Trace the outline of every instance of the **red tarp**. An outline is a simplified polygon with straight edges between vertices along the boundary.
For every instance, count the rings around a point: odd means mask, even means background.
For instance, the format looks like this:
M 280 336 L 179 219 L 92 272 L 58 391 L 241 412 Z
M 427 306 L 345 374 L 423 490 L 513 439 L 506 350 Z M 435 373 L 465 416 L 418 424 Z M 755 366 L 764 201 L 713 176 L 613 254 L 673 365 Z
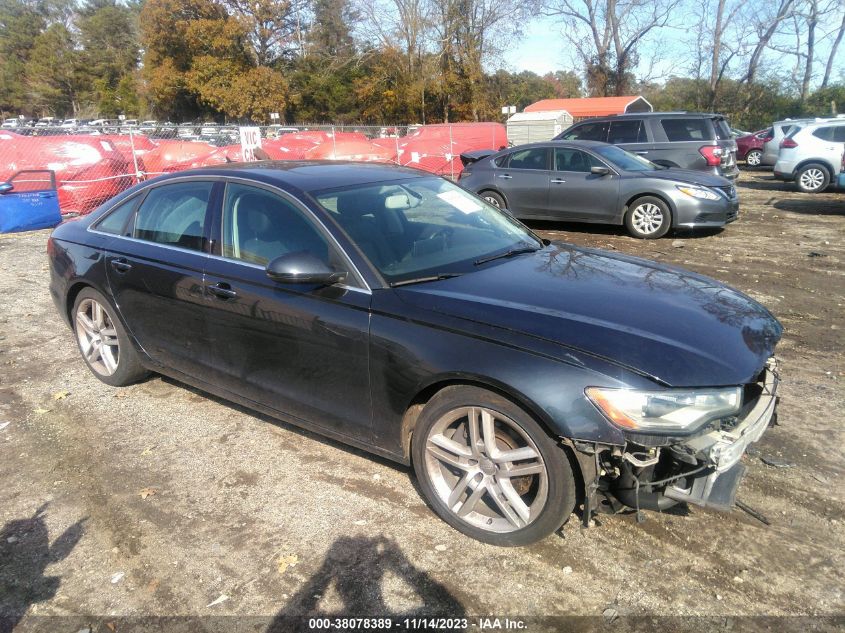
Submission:
M 22 170 L 50 170 L 55 171 L 59 195 L 59 201 L 62 213 L 87 213 L 106 200 L 134 184 L 133 172 L 126 160 L 110 140 L 95 136 L 44 136 L 30 137 L 2 132 L 0 136 L 0 181 L 8 180 L 15 173 Z

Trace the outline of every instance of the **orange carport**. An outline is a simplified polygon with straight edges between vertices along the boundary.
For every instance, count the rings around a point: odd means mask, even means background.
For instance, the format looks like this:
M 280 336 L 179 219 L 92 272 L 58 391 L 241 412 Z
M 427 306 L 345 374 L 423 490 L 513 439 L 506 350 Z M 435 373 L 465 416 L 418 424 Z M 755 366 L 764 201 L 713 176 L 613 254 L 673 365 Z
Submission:
M 637 112 L 650 112 L 654 109 L 647 100 L 640 96 L 617 96 L 615 97 L 577 98 L 565 99 L 545 99 L 525 107 L 524 112 L 556 111 L 563 110 L 569 113 L 574 119 Z

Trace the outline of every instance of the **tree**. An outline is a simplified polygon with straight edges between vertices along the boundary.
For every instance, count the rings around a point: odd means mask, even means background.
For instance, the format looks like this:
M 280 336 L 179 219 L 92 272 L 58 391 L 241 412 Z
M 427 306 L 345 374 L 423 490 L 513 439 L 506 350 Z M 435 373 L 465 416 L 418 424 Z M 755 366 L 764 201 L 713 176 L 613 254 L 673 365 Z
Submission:
M 106 116 L 113 116 L 120 113 L 139 114 L 139 104 L 136 93 L 130 97 L 129 91 L 135 93 L 135 74 L 139 60 L 137 13 L 129 7 L 119 4 L 114 0 L 90 0 L 80 8 L 77 22 L 79 33 L 81 70 L 88 78 L 93 89 L 89 99 L 98 105 L 99 112 Z
M 845 34 L 845 0 L 840 0 L 839 4 L 839 8 L 842 13 L 842 18 L 829 54 L 825 69 L 823 80 L 820 87 L 823 89 L 827 87 L 829 82 L 833 67 L 834 61 L 837 55 L 839 47 Z
M 45 10 L 35 2 L 22 2 L 18 0 L 0 0 L 0 111 L 31 111 L 29 101 L 27 97 L 25 83 L 20 79 L 26 76 L 26 66 L 30 58 L 36 39 L 47 24 Z
M 26 66 L 27 90 L 31 105 L 36 111 L 60 114 L 71 112 L 75 115 L 80 109 L 82 93 L 86 85 L 79 72 L 80 56 L 71 32 L 63 24 L 53 24 L 35 38 L 30 57 Z
M 639 61 L 640 49 L 651 33 L 667 26 L 673 11 L 682 0 L 546 0 L 545 14 L 559 17 L 565 24 L 565 36 L 573 45 L 586 69 L 587 81 L 589 93 L 594 96 L 624 95 L 628 93 L 635 80 L 633 71 Z

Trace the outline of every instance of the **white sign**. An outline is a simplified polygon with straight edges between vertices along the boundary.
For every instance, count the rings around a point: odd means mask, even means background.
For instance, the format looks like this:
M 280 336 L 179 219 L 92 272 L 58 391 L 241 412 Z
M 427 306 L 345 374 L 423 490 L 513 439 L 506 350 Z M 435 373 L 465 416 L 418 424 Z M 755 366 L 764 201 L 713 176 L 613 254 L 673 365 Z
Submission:
M 277 112 L 272 112 L 274 113 L 270 113 L 270 116 L 271 120 L 278 120 L 279 118 L 279 113 Z
M 505 115 L 514 114 L 516 113 L 516 106 L 503 106 L 501 109 L 501 113 Z
M 261 133 L 259 127 L 240 127 L 239 130 L 243 162 L 252 162 L 256 160 L 255 153 L 255 149 L 261 148 Z
M 126 119 L 126 116 L 122 114 L 120 115 L 118 115 L 118 119 L 122 121 Z

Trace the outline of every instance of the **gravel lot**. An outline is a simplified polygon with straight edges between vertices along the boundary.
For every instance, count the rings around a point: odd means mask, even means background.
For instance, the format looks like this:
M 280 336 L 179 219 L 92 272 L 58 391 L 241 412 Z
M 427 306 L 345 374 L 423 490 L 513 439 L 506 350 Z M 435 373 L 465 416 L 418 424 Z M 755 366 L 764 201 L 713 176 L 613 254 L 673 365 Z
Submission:
M 636 241 L 617 229 L 554 224 L 534 224 L 546 237 L 622 251 L 684 266 L 732 284 L 767 305 L 787 328 L 779 349 L 783 378 L 779 422 L 745 459 L 750 469 L 738 496 L 771 520 L 770 527 L 738 510 L 728 515 L 699 509 L 649 516 L 641 525 L 631 515 L 605 516 L 582 532 L 574 516 L 559 534 L 525 549 L 501 549 L 468 540 L 435 517 L 420 498 L 409 470 L 215 399 L 167 379 L 155 378 L 125 389 L 113 389 L 97 381 L 84 366 L 69 330 L 61 322 L 47 293 L 46 231 L 0 237 L 0 526 L 0 630 L 43 630 L 125 630 L 131 616 L 263 616 L 256 619 L 197 619 L 190 630 L 264 630 L 274 616 L 280 632 L 294 626 L 285 616 L 311 613 L 332 616 L 344 613 L 399 618 L 423 614 L 551 616 L 564 615 L 600 616 L 585 623 L 619 625 L 628 616 L 845 616 L 845 481 L 845 337 L 845 194 L 802 195 L 762 173 L 742 174 L 740 220 L 719 233 L 677 235 L 654 242 Z M 782 631 L 803 621 L 787 619 L 765 624 Z M 813 624 L 834 627 L 844 622 L 814 620 Z M 762 459 L 772 458 L 788 467 L 767 466 Z M 50 621 L 35 616 L 75 616 Z

